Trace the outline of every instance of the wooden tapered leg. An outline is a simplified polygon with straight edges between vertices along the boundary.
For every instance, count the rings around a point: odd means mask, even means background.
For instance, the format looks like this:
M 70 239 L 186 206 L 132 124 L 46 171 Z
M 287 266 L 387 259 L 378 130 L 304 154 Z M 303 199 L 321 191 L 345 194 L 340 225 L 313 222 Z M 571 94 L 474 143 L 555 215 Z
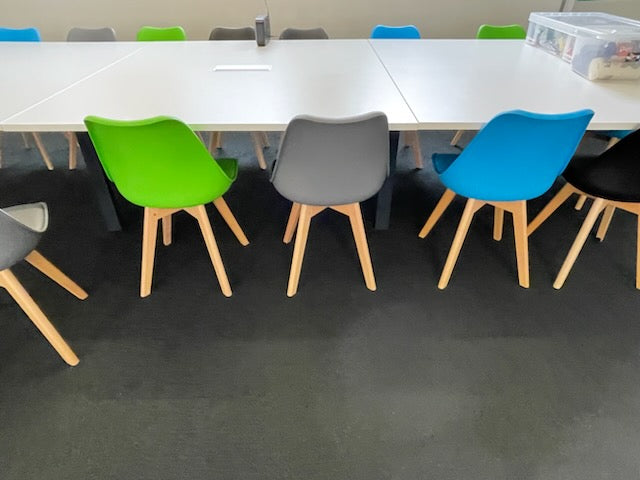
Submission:
M 457 146 L 457 145 L 461 138 L 464 132 L 463 130 L 458 130 L 453 137 L 450 143 L 451 146 Z
M 283 241 L 286 244 L 290 243 L 292 239 L 297 226 L 300 214 L 301 204 L 294 202 L 292 206 L 286 227 L 284 236 Z
M 293 256 L 287 291 L 287 296 L 291 297 L 295 295 L 297 291 L 303 258 L 307 240 L 311 217 L 313 216 L 314 207 L 307 205 L 301 205 Z
M 423 227 L 419 233 L 419 238 L 425 238 L 434 226 L 455 197 L 455 192 L 449 189 L 446 189 L 441 198 L 438 202 L 436 206 Z
M 240 243 L 244 246 L 249 244 L 248 240 L 239 224 L 223 198 L 220 197 L 212 202 L 221 215 L 236 237 Z
M 423 168 L 423 163 L 420 142 L 419 135 L 419 131 L 405 131 L 405 141 L 411 146 L 413 153 L 414 157 L 414 161 L 416 168 L 421 169 Z
M 553 284 L 554 289 L 558 289 L 562 287 L 584 244 L 588 236 L 605 204 L 605 200 L 601 198 L 596 198 L 573 243 Z
M 608 149 L 610 148 L 619 142 L 622 139 L 615 137 L 611 137 L 608 143 L 606 148 Z
M 517 202 L 512 211 L 516 254 L 519 285 L 525 288 L 529 288 L 530 283 L 529 276 L 529 259 L 528 246 L 527 223 L 527 213 L 525 200 Z
M 144 208 L 144 215 L 142 249 L 141 273 L 140 288 L 140 297 L 146 297 L 151 293 L 151 289 L 154 263 L 157 234 L 157 224 L 159 219 L 154 209 L 150 208 Z
M 218 148 L 219 139 L 220 135 L 220 132 L 211 132 L 209 146 L 209 151 L 212 152 L 216 149 Z
M 187 208 L 186 211 L 197 219 L 208 251 L 218 280 L 222 292 L 224 296 L 229 297 L 233 294 L 229 282 L 222 260 L 211 226 L 204 204 L 199 206 Z
M 348 215 L 350 222 L 363 274 L 367 288 L 372 291 L 376 290 L 376 283 L 369 251 L 360 205 L 358 202 L 347 206 Z
M 26 261 L 63 288 L 81 300 L 87 299 L 88 295 L 84 290 L 35 249 L 30 254 L 25 257 Z
M 69 131 L 67 134 L 69 153 L 69 170 L 74 170 L 77 166 L 77 139 L 75 133 Z
M 598 228 L 596 236 L 600 241 L 603 241 L 605 237 L 611 222 L 613 215 L 615 211 L 615 206 L 609 204 L 605 209 L 604 213 L 600 222 L 599 228 Z
M 34 140 L 42 158 L 42 159 L 46 166 L 48 170 L 53 170 L 54 168 L 47 151 L 38 133 L 32 133 Z
M 251 132 L 252 140 L 253 140 L 254 148 L 258 161 L 260 168 L 264 170 L 268 167 L 267 166 L 264 156 L 263 147 L 261 139 L 259 132 Z
M 162 222 L 163 245 L 167 246 L 171 245 L 172 241 L 172 215 L 168 215 L 163 217 Z
M 4 287 L 21 308 L 65 362 L 71 366 L 75 366 L 79 363 L 79 359 L 51 323 L 28 293 L 9 269 L 0 271 L 0 286 Z
M 502 239 L 503 232 L 504 214 L 504 210 L 498 207 L 494 207 L 494 221 L 493 236 L 494 240 L 499 241 Z
M 572 193 L 576 193 L 577 191 L 574 187 L 567 183 L 566 183 L 543 209 L 538 214 L 527 227 L 527 232 L 529 236 L 561 205 L 567 200 Z
M 484 203 L 474 199 L 468 199 L 460 222 L 457 230 L 443 270 L 437 288 L 442 289 L 446 288 L 450 279 L 451 275 L 470 225 L 474 214 Z
M 222 149 L 223 147 L 222 139 L 223 137 L 223 133 L 221 132 L 217 132 L 217 135 L 215 144 L 215 148 L 218 149 Z
M 260 134 L 263 146 L 266 147 L 270 147 L 270 144 L 267 133 L 265 132 L 260 132 Z
M 583 194 L 579 196 L 574 207 L 575 210 L 578 211 L 582 209 L 587 199 L 587 196 Z
M 31 145 L 29 143 L 27 134 L 25 132 L 21 132 L 21 135 L 23 140 L 24 148 L 26 149 L 30 149 L 31 147 Z

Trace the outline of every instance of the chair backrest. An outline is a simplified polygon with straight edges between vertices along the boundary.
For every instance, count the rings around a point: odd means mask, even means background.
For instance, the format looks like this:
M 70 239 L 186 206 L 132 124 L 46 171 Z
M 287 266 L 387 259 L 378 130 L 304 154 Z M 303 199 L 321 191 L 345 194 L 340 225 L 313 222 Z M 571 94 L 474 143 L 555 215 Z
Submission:
M 371 30 L 371 39 L 420 39 L 421 35 L 419 29 L 413 25 L 397 26 L 377 25 Z
M 295 117 L 288 125 L 282 140 L 278 156 L 271 179 L 277 191 L 286 198 L 295 202 L 313 205 L 336 205 L 353 203 L 363 201 L 379 191 L 388 173 L 389 153 L 388 122 L 384 113 L 373 112 L 354 117 L 339 119 L 328 119 L 303 115 Z
M 127 200 L 139 206 L 162 208 L 182 208 L 206 203 L 222 195 L 234 180 L 227 176 L 196 135 L 187 125 L 176 119 L 163 116 L 140 120 L 124 121 L 88 116 L 84 121 L 99 158 L 108 177 Z
M 6 28 L 0 27 L 0 41 L 25 42 L 37 42 L 41 41 L 41 37 L 38 29 L 33 27 L 29 28 L 19 29 Z
M 181 26 L 165 27 L 161 27 L 143 26 L 137 33 L 137 41 L 184 41 L 187 39 L 185 31 Z
M 280 33 L 279 39 L 284 40 L 293 40 L 316 39 L 329 39 L 327 32 L 321 27 L 314 28 L 305 29 L 295 28 L 287 28 Z
M 48 228 L 48 212 L 46 204 L 42 203 L 19 205 L 0 210 L 0 271 L 9 268 L 26 257 L 37 245 L 42 234 Z
M 471 142 L 456 159 L 440 176 L 442 181 L 450 188 L 461 195 L 482 200 L 504 201 L 525 200 L 537 197 L 547 191 L 565 168 L 575 151 L 594 113 L 591 109 L 561 114 L 540 114 L 517 110 L 500 113 L 483 127 Z
M 483 24 L 478 29 L 476 37 L 478 39 L 526 39 L 526 31 L 520 24 L 504 25 L 495 25 Z
M 116 41 L 116 36 L 115 31 L 112 27 L 92 28 L 73 27 L 75 28 L 70 29 L 67 35 L 67 42 L 97 42 Z
M 248 26 L 246 27 L 240 27 L 236 28 L 226 27 L 217 27 L 212 30 L 209 37 L 209 40 L 255 40 L 256 37 L 255 32 L 255 28 Z

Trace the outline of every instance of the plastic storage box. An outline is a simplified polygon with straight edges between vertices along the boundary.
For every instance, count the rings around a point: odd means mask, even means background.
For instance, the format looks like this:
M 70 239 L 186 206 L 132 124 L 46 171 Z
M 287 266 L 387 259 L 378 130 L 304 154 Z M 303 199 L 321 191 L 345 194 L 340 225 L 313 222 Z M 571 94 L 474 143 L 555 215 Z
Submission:
M 599 12 L 532 12 L 529 17 L 529 25 L 526 42 L 555 55 L 570 63 L 573 70 L 589 80 L 610 79 L 640 79 L 640 22 L 635 20 Z

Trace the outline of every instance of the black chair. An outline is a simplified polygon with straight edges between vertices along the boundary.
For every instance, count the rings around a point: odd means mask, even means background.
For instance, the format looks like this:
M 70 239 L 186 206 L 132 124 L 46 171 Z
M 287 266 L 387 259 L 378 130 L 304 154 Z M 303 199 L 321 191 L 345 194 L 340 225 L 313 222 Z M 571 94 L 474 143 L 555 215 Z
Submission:
M 638 216 L 638 226 L 640 234 L 640 129 L 627 136 L 600 155 L 582 156 L 574 157 L 563 174 L 566 184 L 531 223 L 528 229 L 530 234 L 547 218 L 573 193 L 583 194 L 595 200 L 578 233 L 553 285 L 557 289 L 562 287 L 600 213 L 604 210 L 603 218 L 597 232 L 597 238 L 603 241 L 615 208 L 630 212 Z M 636 288 L 640 289 L 640 235 L 637 239 L 636 278 Z

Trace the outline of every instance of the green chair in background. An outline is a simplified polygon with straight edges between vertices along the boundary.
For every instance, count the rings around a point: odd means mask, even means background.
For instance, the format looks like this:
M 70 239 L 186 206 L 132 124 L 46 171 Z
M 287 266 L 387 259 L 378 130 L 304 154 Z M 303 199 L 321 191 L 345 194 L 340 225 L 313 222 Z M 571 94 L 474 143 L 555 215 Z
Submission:
M 181 26 L 176 26 L 163 28 L 161 27 L 143 26 L 137 33 L 137 41 L 185 41 L 187 38 L 185 31 Z
M 124 121 L 88 116 L 84 121 L 91 139 L 107 176 L 128 201 L 144 208 L 144 215 L 140 296 L 145 297 L 151 293 L 151 288 L 157 233 L 158 221 L 162 219 L 163 239 L 164 246 L 171 243 L 171 215 L 182 210 L 197 219 L 223 294 L 228 297 L 232 292 L 204 205 L 212 201 L 242 245 L 248 245 L 248 240 L 222 197 L 236 179 L 238 168 L 236 159 L 214 159 L 189 126 L 176 119 L 163 116 L 140 120 Z
M 484 24 L 479 27 L 476 35 L 476 39 L 526 39 L 526 31 L 520 24 L 504 25 L 494 25 Z M 457 146 L 464 132 L 463 130 L 458 130 L 452 139 L 450 143 L 451 146 Z

